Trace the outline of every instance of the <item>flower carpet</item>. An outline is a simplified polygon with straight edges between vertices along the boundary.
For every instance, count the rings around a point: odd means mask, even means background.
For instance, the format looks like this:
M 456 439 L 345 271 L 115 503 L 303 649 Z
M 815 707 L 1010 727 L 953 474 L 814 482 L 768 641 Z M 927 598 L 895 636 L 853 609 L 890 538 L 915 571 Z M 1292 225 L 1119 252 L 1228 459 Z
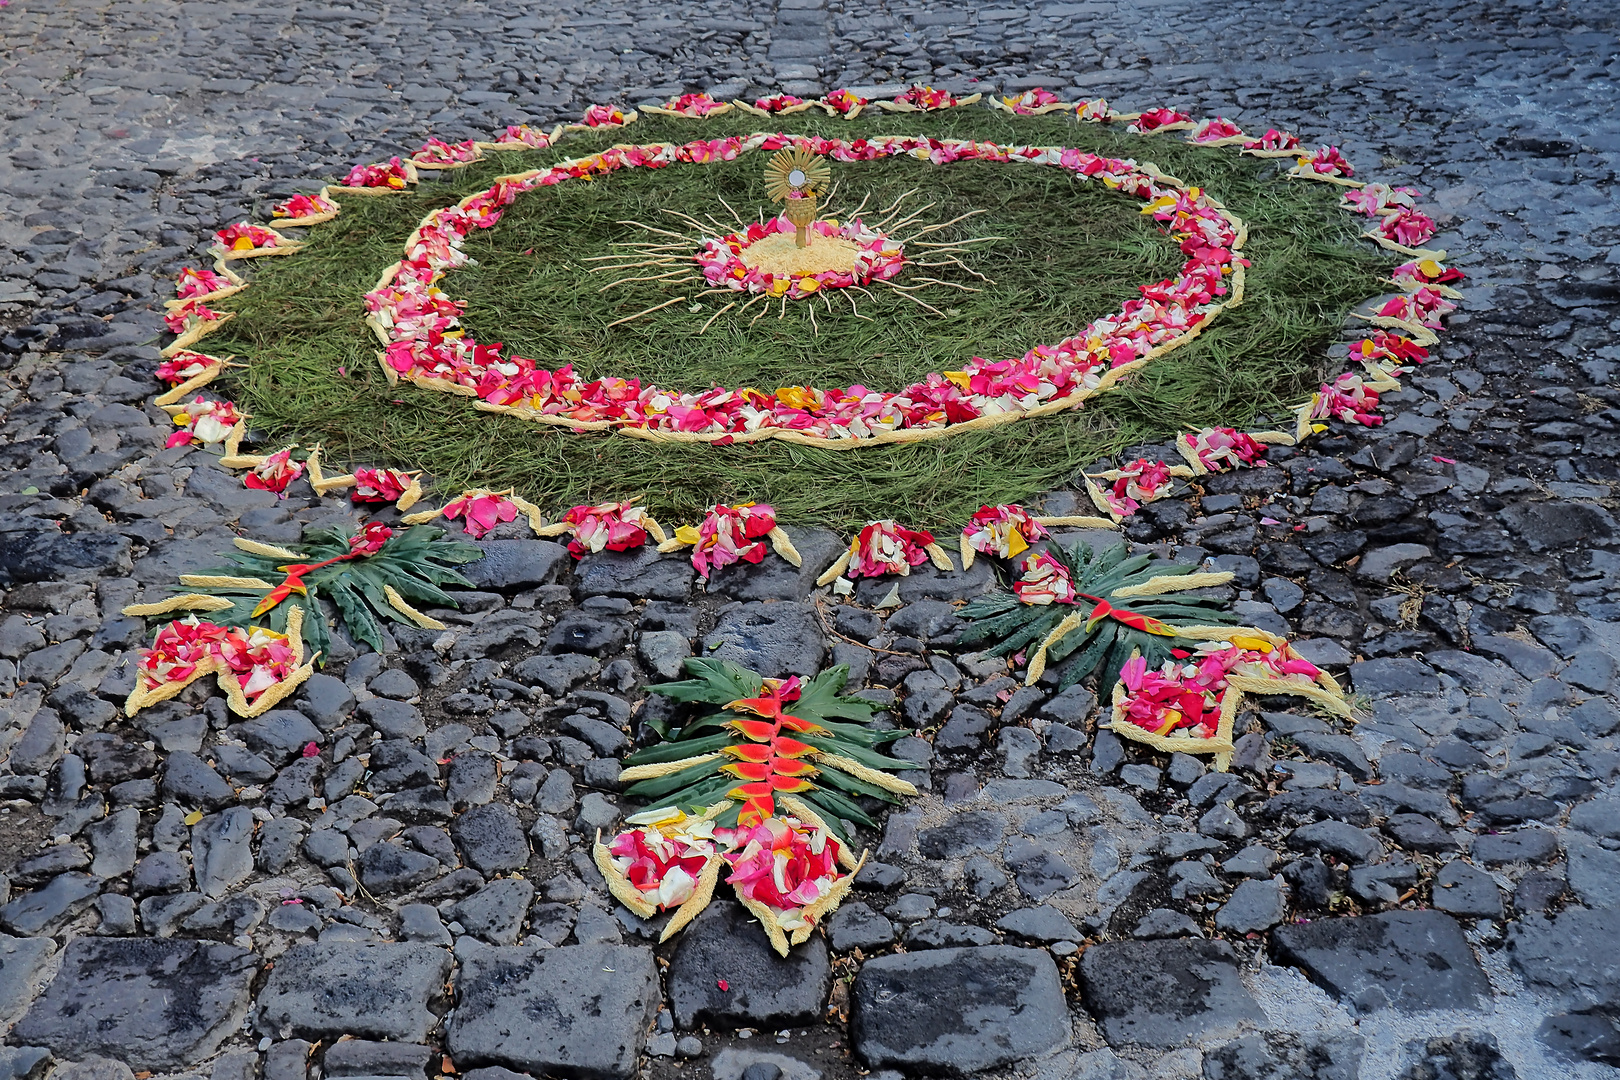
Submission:
M 1410 194 L 1345 178 L 1351 167 L 1334 149 L 1304 150 L 1279 132 L 1248 136 L 1223 121 L 1193 122 L 1167 110 L 1120 116 L 1098 102 L 977 107 L 916 93 L 890 110 L 838 111 L 836 95 L 809 112 L 765 98 L 747 110 L 674 102 L 660 116 L 601 110 L 550 132 L 514 127 L 494 143 L 428 144 L 412 159 L 358 167 L 342 182 L 278 205 L 276 230 L 244 224 L 220 231 L 217 268 L 192 271 L 171 311 L 174 389 L 229 391 L 230 408 L 201 399 L 184 417 L 242 409 L 266 437 L 297 442 L 286 460 L 253 464 L 273 484 L 313 447 L 363 468 L 424 469 L 440 491 L 510 489 L 542 518 L 594 502 L 635 497 L 654 513 L 689 518 L 718 503 L 759 500 L 787 521 L 852 529 L 904 507 L 908 525 L 959 522 L 978 506 L 1026 499 L 1134 444 L 1191 429 L 1191 440 L 1298 438 L 1331 417 L 1369 422 L 1392 367 L 1423 348 L 1456 274 L 1414 247 L 1428 235 Z M 788 226 L 761 208 L 757 150 L 787 146 L 825 154 L 835 167 L 835 191 L 816 235 L 857 249 L 850 271 L 774 275 L 746 255 Z M 1350 305 L 1394 287 L 1353 369 L 1323 383 L 1324 355 Z M 1093 480 L 1101 511 L 1113 517 L 1147 491 L 1140 474 L 1115 495 Z M 1404 267 L 1356 237 L 1371 219 L 1373 239 L 1410 256 Z M 244 255 L 291 254 L 256 262 L 252 288 L 232 268 Z M 1195 463 L 1222 450 L 1189 442 Z M 300 241 L 277 229 L 310 225 Z M 761 111 L 781 124 L 762 135 Z

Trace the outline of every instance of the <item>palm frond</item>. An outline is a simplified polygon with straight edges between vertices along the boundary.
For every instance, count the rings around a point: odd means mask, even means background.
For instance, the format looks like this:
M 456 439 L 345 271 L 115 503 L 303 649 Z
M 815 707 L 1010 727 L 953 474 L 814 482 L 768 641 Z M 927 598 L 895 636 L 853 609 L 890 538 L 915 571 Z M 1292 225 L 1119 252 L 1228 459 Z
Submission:
M 698 813 L 726 798 L 739 804 L 720 818 L 720 822 L 760 820 L 774 813 L 776 794 L 797 794 L 833 815 L 869 827 L 873 822 L 851 796 L 866 796 L 893 803 L 911 786 L 894 780 L 881 787 L 875 774 L 919 768 L 918 764 L 878 753 L 871 748 L 906 734 L 903 730 L 875 730 L 865 726 L 879 709 L 873 702 L 841 693 L 849 675 L 847 666 L 833 667 L 805 680 L 767 679 L 734 663 L 691 657 L 683 665 L 693 678 L 649 687 L 650 691 L 681 701 L 719 708 L 659 732 L 661 741 L 626 756 L 629 796 Z M 676 772 L 661 768 L 702 757 Z
M 1100 695 L 1110 688 L 1133 651 L 1145 656 L 1151 668 L 1170 658 L 1172 649 L 1195 646 L 1197 642 L 1140 629 L 1138 616 L 1163 623 L 1170 627 L 1237 623 L 1237 616 L 1211 597 L 1192 591 L 1176 593 L 1176 582 L 1154 595 L 1115 599 L 1119 592 L 1136 588 L 1153 579 L 1187 576 L 1197 570 L 1195 566 L 1170 562 L 1151 552 L 1131 555 L 1123 542 L 1095 552 L 1080 540 L 1069 546 L 1053 541 L 1047 550 L 1067 571 L 1078 595 L 1074 604 L 1027 605 L 1010 592 L 989 594 L 963 607 L 958 614 L 970 623 L 958 637 L 962 644 L 995 641 L 984 653 L 994 657 L 1036 652 L 1067 615 L 1094 605 L 1093 618 L 1046 646 L 1045 660 L 1055 663 L 1067 661 L 1058 680 L 1060 690 L 1095 676 Z

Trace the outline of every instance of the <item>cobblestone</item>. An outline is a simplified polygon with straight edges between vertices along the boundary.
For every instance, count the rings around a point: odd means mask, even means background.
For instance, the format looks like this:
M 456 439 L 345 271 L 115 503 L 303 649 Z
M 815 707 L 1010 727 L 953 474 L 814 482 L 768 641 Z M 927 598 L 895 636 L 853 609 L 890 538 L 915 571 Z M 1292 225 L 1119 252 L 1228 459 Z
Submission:
M 617 822 L 615 755 L 642 736 L 644 690 L 695 652 L 801 674 L 835 661 L 921 735 L 925 815 L 894 814 L 854 898 L 808 947 L 854 981 L 852 1040 L 824 1019 L 842 981 L 809 979 L 792 1022 L 845 1051 L 739 1056 L 738 1042 L 669 1029 L 675 1051 L 728 1078 L 764 1061 L 796 1079 L 894 1066 L 937 1071 L 1047 1055 L 1052 1075 L 1354 1076 L 1364 1038 L 1340 1020 L 1311 1033 L 1248 1010 L 1243 970 L 1300 969 L 1353 1012 L 1379 1012 L 1366 1057 L 1414 1079 L 1459 1070 L 1527 1078 L 1614 1064 L 1617 712 L 1616 303 L 1613 9 L 1593 1 L 1395 10 L 1368 5 L 1158 4 L 1151 19 L 1117 0 L 990 9 L 723 0 L 698 14 L 565 4 L 537 11 L 472 4 L 286 10 L 11 0 L 0 67 L 0 299 L 0 506 L 0 739 L 6 820 L 0 922 L 22 942 L 61 939 L 63 972 L 39 993 L 41 943 L 6 954 L 0 1008 L 22 1014 L 0 1076 L 125 1077 L 134 1068 L 284 1080 L 420 1067 L 363 1058 L 364 1038 L 400 1039 L 488 1080 L 519 1070 L 630 1076 L 661 998 L 653 959 L 611 908 L 586 854 L 596 826 Z M 813 95 L 841 84 L 895 93 L 915 79 L 962 92 L 1047 88 L 1131 108 L 1165 103 L 1337 144 L 1372 177 L 1424 189 L 1469 298 L 1431 362 L 1386 401 L 1388 422 L 1272 453 L 1275 468 L 1209 479 L 1198 504 L 1163 503 L 1128 526 L 1132 541 L 1236 571 L 1237 611 L 1271 629 L 1293 628 L 1302 655 L 1343 674 L 1366 709 L 1354 727 L 1289 713 L 1242 717 L 1231 773 L 1092 734 L 1093 693 L 1011 685 L 1005 669 L 953 646 L 954 603 L 991 586 L 989 559 L 954 577 L 923 567 L 900 584 L 898 611 L 872 611 L 892 582 L 864 582 L 827 620 L 857 642 L 904 635 L 923 651 L 897 658 L 824 634 L 808 583 L 843 540 L 788 524 L 807 564 L 727 568 L 700 594 L 688 559 L 645 551 L 573 561 L 545 540 L 488 539 L 465 614 L 445 644 L 404 627 L 388 661 L 338 641 L 330 665 L 274 714 L 237 724 L 200 687 L 129 722 L 118 713 L 145 628 L 117 610 L 208 564 L 236 533 L 294 544 L 313 509 L 248 490 L 197 453 L 158 450 L 164 417 L 145 406 L 167 282 L 217 225 L 257 214 L 311 177 L 515 122 L 571 119 L 593 100 L 639 102 L 690 89 Z M 1144 1037 L 1123 999 L 1130 975 L 1166 976 L 1193 955 L 1237 1019 L 1177 999 L 1178 1029 Z M 1066 1005 L 1050 960 L 1083 936 L 1096 939 L 1079 963 L 1111 976 Z M 1499 1033 L 1500 1044 L 1405 1017 L 1437 1004 Z M 997 1013 L 1014 970 L 1028 973 L 1028 1028 Z M 1506 1036 L 1485 1009 L 1542 1017 L 1537 1038 Z M 254 1036 L 237 1034 L 260 957 L 276 963 L 256 1001 Z M 576 1035 L 537 1036 L 525 1008 L 577 1022 Z M 1094 1020 L 1121 1051 L 1063 1048 Z M 163 987 L 184 983 L 198 1007 L 159 1015 Z M 717 999 L 725 1025 L 783 1025 Z M 915 1024 L 872 996 L 890 978 Z M 1122 947 L 1143 950 L 1130 971 L 1104 963 Z M 1484 980 L 1509 960 L 1525 986 Z M 615 967 L 599 1016 L 584 1004 Z M 892 952 L 894 907 L 911 953 Z M 999 1050 L 950 1042 L 971 1029 Z

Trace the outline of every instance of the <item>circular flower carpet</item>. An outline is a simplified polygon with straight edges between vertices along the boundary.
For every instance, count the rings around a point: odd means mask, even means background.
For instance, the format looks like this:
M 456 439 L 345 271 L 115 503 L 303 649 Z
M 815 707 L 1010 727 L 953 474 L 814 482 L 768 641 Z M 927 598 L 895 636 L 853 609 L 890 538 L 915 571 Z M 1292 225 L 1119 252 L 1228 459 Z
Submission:
M 410 160 L 358 167 L 341 183 L 282 204 L 271 227 L 243 224 L 220 230 L 217 271 L 192 274 L 174 305 L 171 383 L 200 374 L 235 405 L 171 406 L 179 423 L 226 430 L 245 412 L 263 448 L 322 445 L 322 463 L 426 470 L 440 492 L 510 489 L 549 515 L 582 504 L 629 498 L 680 521 L 718 503 L 769 502 L 780 521 L 845 528 L 896 515 L 921 524 L 959 523 L 981 505 L 1024 501 L 1131 445 L 1210 428 L 1308 428 L 1290 414 L 1328 374 L 1326 351 L 1354 304 L 1384 292 L 1400 258 L 1359 239 L 1369 224 L 1411 218 L 1400 194 L 1358 185 L 1337 152 L 1163 110 L 1120 116 L 1099 102 L 1063 104 L 1032 96 L 991 109 L 934 94 L 876 108 L 836 94 L 809 108 L 777 99 L 731 108 L 691 97 L 639 116 L 602 108 L 551 132 L 512 127 L 498 142 L 427 145 Z M 824 162 L 828 178 L 803 246 L 766 178 L 768 163 L 785 152 Z M 1374 229 L 1374 236 L 1401 253 L 1428 237 Z M 243 258 L 291 254 L 252 262 L 251 288 L 241 288 Z M 1404 308 L 1391 324 L 1417 326 Z

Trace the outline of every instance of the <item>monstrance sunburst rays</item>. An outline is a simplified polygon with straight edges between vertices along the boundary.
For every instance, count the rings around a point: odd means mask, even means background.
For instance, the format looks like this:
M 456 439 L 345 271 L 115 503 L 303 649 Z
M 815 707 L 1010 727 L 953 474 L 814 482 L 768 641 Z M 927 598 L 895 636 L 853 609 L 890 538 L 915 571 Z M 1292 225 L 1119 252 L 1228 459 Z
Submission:
M 652 239 L 615 242 L 612 254 L 587 257 L 581 261 L 605 264 L 589 268 L 592 273 L 653 270 L 619 277 L 598 289 L 599 294 L 634 282 L 662 282 L 672 287 L 705 282 L 694 257 L 705 243 L 768 220 L 761 209 L 755 223 L 748 222 L 722 196 L 714 199 L 733 220 L 729 224 L 706 212 L 702 218 L 666 207 L 662 211 L 688 232 L 631 220 L 621 220 L 616 223 L 645 231 Z M 907 269 L 954 267 L 989 285 L 995 282 L 957 257 L 971 253 L 974 245 L 1006 239 L 998 235 L 946 241 L 929 241 L 924 238 L 988 211 L 971 210 L 947 221 L 918 225 L 923 216 L 939 203 L 913 204 L 921 189 L 911 189 L 900 194 L 867 226 L 904 250 L 921 249 L 921 257 L 905 259 Z M 819 333 L 813 303 L 818 294 L 829 314 L 835 310 L 832 295 L 836 293 L 849 303 L 853 317 L 870 320 L 860 311 L 853 292 L 875 300 L 872 288 L 883 285 L 942 319 L 947 314 L 917 294 L 930 289 L 947 288 L 972 293 L 980 290 L 964 283 L 914 275 L 904 285 L 884 278 L 834 289 L 822 289 L 805 296 L 813 331 Z M 769 300 L 780 299 L 779 320 L 787 315 L 789 296 L 760 292 L 745 302 L 735 298 L 713 313 L 698 332 L 705 333 L 719 318 L 735 310 L 738 317 L 762 302 L 766 303 L 750 322 L 749 326 L 768 313 Z M 709 288 L 680 295 L 610 323 L 609 327 L 629 323 L 679 303 L 715 296 L 736 296 L 737 288 Z M 839 190 L 835 184 L 826 194 L 828 220 L 855 221 L 865 209 L 870 195 L 845 211 L 832 206 Z M 903 237 L 898 232 L 914 227 L 915 231 Z

